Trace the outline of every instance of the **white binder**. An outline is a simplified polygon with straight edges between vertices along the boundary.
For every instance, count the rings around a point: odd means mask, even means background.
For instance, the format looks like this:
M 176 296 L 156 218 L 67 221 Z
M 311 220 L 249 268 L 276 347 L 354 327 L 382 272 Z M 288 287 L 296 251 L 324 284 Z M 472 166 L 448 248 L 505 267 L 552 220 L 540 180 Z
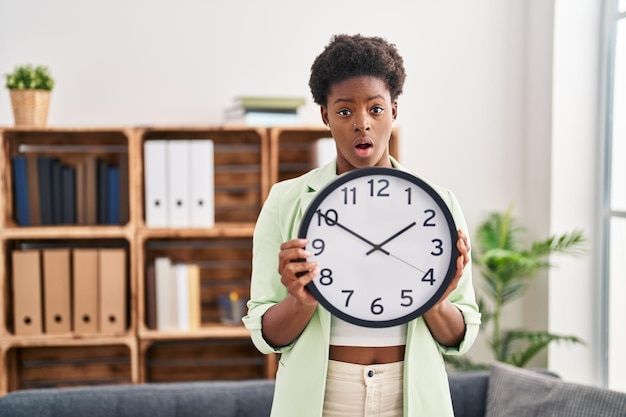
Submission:
M 189 290 L 189 285 L 187 265 L 183 263 L 179 263 L 174 265 L 176 273 L 176 282 L 177 288 L 176 292 L 177 300 L 177 310 L 178 330 L 185 331 L 190 331 Z
M 171 260 L 166 257 L 159 257 L 155 259 L 155 273 L 156 295 L 157 325 L 157 330 L 162 331 L 167 331 L 176 330 L 177 326 L 176 301 L 175 299 L 176 289 L 173 279 Z
M 144 142 L 144 175 L 145 197 L 145 207 L 146 225 L 149 227 L 168 227 L 167 171 L 168 171 L 166 154 L 167 150 L 166 145 L 167 141 L 163 140 L 148 140 Z
M 214 146 L 212 140 L 195 140 L 191 142 L 191 162 L 190 166 L 191 186 L 191 226 L 200 228 L 205 227 L 213 227 L 215 220 L 214 184 Z
M 190 227 L 191 223 L 190 190 L 190 140 L 168 140 L 167 145 L 168 171 L 168 203 L 169 227 L 184 228 Z

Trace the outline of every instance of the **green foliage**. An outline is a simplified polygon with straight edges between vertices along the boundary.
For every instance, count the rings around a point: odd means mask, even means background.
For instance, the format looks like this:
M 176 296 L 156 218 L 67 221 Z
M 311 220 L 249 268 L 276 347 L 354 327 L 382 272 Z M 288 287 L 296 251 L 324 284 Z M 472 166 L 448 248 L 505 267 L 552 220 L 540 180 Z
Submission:
M 29 65 L 16 66 L 13 72 L 5 75 L 6 77 L 6 88 L 11 89 L 29 89 L 52 90 L 54 86 L 54 80 L 51 76 L 48 67 L 40 65 L 36 66 L 28 64 Z
M 584 253 L 585 238 L 583 233 L 577 230 L 558 236 L 552 236 L 547 239 L 533 242 L 528 249 L 522 249 L 522 236 L 524 229 L 512 215 L 511 207 L 505 213 L 493 213 L 479 226 L 473 252 L 473 262 L 484 279 L 486 294 L 491 299 L 489 303 L 482 299 L 477 300 L 482 314 L 482 326 L 484 330 L 490 324 L 488 336 L 491 349 L 495 360 L 523 368 L 532 358 L 553 342 L 585 343 L 575 336 L 551 334 L 547 332 L 531 332 L 520 330 L 505 330 L 500 327 L 504 305 L 522 296 L 539 271 L 553 267 L 547 259 L 550 254 L 563 254 L 578 256 Z M 447 362 L 453 367 L 460 370 L 485 369 L 488 365 L 473 363 L 470 359 L 446 358 Z

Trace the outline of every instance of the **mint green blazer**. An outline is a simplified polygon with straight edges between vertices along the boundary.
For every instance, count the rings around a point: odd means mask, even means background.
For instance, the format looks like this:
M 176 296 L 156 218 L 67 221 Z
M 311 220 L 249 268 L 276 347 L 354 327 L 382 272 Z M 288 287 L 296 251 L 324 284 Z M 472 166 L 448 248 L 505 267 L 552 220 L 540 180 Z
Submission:
M 266 354 L 280 353 L 272 411 L 271 417 L 322 417 L 329 346 L 331 316 L 320 304 L 302 334 L 290 345 L 282 347 L 271 347 L 263 337 L 262 328 L 263 313 L 287 296 L 286 288 L 282 285 L 278 271 L 278 254 L 281 243 L 296 237 L 305 209 L 321 188 L 336 177 L 336 160 L 296 178 L 280 182 L 273 186 L 258 217 L 253 238 L 253 259 L 251 283 L 251 295 L 248 305 L 248 312 L 243 321 L 257 349 Z M 467 352 L 476 339 L 481 318 L 475 299 L 470 263 L 466 267 L 457 288 L 448 298 L 463 314 L 466 326 L 465 336 L 460 346 L 451 348 L 440 345 L 432 336 L 422 316 L 408 323 L 407 342 L 404 363 L 404 415 L 414 417 L 453 417 L 453 412 L 445 367 L 442 354 L 459 355 Z M 450 209 L 457 227 L 463 230 L 470 237 L 464 217 L 456 197 L 449 191 L 429 183 L 439 193 Z M 398 169 L 406 170 L 391 157 L 392 165 Z

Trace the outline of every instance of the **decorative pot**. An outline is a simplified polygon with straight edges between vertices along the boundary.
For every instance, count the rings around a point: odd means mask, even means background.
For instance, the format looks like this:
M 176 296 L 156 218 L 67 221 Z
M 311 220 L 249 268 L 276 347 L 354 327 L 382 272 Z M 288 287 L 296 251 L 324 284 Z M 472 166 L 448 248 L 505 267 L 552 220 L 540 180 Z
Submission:
M 16 126 L 37 126 L 41 127 L 46 126 L 51 92 L 47 90 L 24 89 L 26 90 L 11 89 L 10 93 L 14 117 Z

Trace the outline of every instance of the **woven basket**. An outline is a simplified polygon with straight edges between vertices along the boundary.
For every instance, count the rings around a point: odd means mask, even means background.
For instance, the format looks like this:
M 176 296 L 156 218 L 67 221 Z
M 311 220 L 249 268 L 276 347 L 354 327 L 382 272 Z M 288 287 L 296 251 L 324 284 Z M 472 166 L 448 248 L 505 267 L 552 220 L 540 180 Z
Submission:
M 10 93 L 14 117 L 16 126 L 46 126 L 50 99 L 50 91 L 44 90 L 21 90 L 11 89 Z

